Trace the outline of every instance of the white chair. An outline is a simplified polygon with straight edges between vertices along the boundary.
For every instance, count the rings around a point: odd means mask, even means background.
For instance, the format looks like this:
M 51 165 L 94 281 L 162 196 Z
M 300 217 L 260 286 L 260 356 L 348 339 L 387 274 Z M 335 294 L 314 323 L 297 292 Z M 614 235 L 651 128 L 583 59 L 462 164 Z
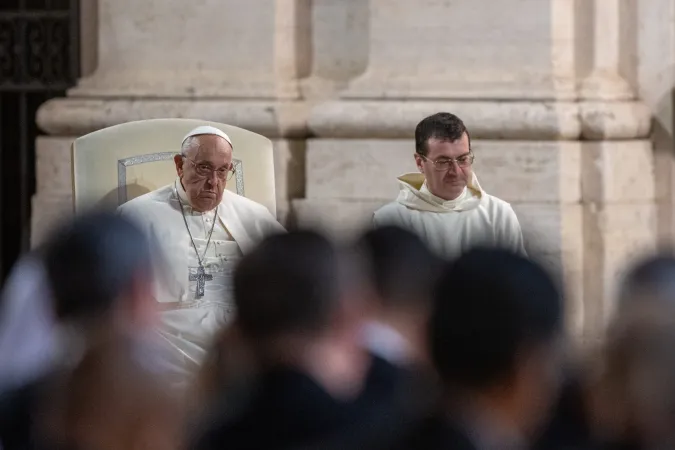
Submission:
M 192 129 L 201 125 L 210 125 L 222 130 L 231 138 L 234 150 L 233 157 L 235 175 L 227 184 L 228 189 L 266 206 L 272 214 L 276 217 L 276 203 L 272 141 L 263 136 L 231 125 L 191 119 L 153 119 L 125 123 L 100 130 L 76 139 L 72 146 L 73 199 L 75 212 L 97 205 L 116 207 L 136 197 L 169 184 L 175 179 L 176 174 L 173 157 L 180 152 L 181 139 Z

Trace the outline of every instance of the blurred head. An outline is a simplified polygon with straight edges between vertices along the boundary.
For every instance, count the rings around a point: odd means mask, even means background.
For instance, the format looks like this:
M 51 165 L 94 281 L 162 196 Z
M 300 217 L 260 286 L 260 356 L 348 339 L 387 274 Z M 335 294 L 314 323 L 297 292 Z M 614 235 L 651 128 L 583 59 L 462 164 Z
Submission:
M 430 333 L 432 358 L 445 385 L 469 399 L 487 399 L 493 408 L 505 413 L 521 433 L 532 433 L 544 418 L 559 387 L 560 351 L 558 339 L 562 326 L 562 299 L 554 283 L 541 267 L 523 257 L 501 250 L 475 249 L 465 254 L 445 269 L 437 288 L 430 326 Z
M 155 318 L 152 277 L 152 257 L 150 244 L 140 229 L 124 218 L 111 212 L 91 212 L 78 217 L 55 233 L 44 246 L 44 264 L 51 288 L 57 317 L 60 321 L 84 324 L 90 323 L 94 324 L 120 317 L 129 324 L 149 325 Z
M 655 255 L 640 261 L 631 268 L 626 275 L 621 286 L 617 305 L 619 314 L 634 307 L 638 307 L 645 302 L 656 301 L 675 304 L 675 257 L 668 255 Z
M 607 340 L 601 360 L 603 371 L 600 381 L 593 391 L 597 431 L 604 438 L 613 442 L 629 442 L 639 444 L 640 448 L 675 448 L 675 351 L 675 304 L 655 302 L 638 309 L 632 309 L 615 318 L 609 327 Z
M 159 450 L 178 450 L 185 437 L 182 432 L 184 419 L 178 398 L 164 378 L 151 371 L 138 358 L 131 343 L 121 340 L 90 348 L 71 372 L 58 384 L 59 388 L 50 393 L 49 414 L 39 420 L 45 420 L 45 431 L 50 442 L 58 442 L 58 448 L 94 448 L 102 450 L 121 450 L 147 448 Z
M 287 334 L 305 335 L 311 338 L 326 332 L 331 325 L 343 302 L 343 292 L 339 274 L 341 270 L 337 250 L 324 237 L 310 231 L 295 231 L 287 234 L 275 235 L 263 241 L 261 245 L 242 259 L 236 270 L 234 278 L 234 288 L 240 328 L 245 335 L 256 340 L 268 340 Z
M 415 158 L 418 169 L 425 175 L 427 186 L 431 193 L 445 200 L 452 200 L 458 197 L 471 180 L 473 157 L 469 133 L 461 119 L 450 113 L 441 112 L 423 119 L 417 126 L 415 132 L 416 153 Z
M 181 154 L 175 156 L 174 160 L 176 167 L 177 173 L 190 201 L 191 207 L 197 211 L 203 212 L 212 210 L 220 204 L 227 182 L 231 177 L 234 170 L 232 161 L 233 155 L 233 148 L 225 134 L 214 128 L 210 133 L 191 135 L 191 132 L 181 145 Z
M 357 253 L 361 256 L 364 262 L 364 272 L 374 294 L 372 303 L 377 315 L 385 319 L 395 317 L 398 322 L 404 321 L 416 328 L 420 335 L 415 337 L 407 336 L 426 346 L 425 332 L 431 303 L 432 290 L 436 283 L 441 266 L 441 260 L 431 252 L 418 236 L 404 229 L 392 226 L 384 226 L 367 232 L 356 242 Z

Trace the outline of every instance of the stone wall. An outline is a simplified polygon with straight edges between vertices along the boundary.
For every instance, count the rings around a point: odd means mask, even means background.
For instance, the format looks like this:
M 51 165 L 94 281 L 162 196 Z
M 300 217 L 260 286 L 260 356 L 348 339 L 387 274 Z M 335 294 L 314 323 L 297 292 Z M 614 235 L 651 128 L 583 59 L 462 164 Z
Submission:
M 523 226 L 528 251 L 564 275 L 568 287 L 570 328 L 578 337 L 595 337 L 611 310 L 614 284 L 627 260 L 654 247 L 658 229 L 663 237 L 672 235 L 672 131 L 671 94 L 675 53 L 674 10 L 671 0 L 378 0 L 247 0 L 245 8 L 240 0 L 99 0 L 92 13 L 97 24 L 96 68 L 66 98 L 45 103 L 38 115 L 38 124 L 51 135 L 38 141 L 38 193 L 34 200 L 34 242 L 60 217 L 69 214 L 70 178 L 68 145 L 77 136 L 122 122 L 159 117 L 190 117 L 229 123 L 264 134 L 275 141 L 280 220 L 320 226 L 336 237 L 349 238 L 369 223 L 373 210 L 396 197 L 396 175 L 413 169 L 413 128 L 424 116 L 440 111 L 453 111 L 465 120 L 474 140 L 477 174 L 485 190 L 512 203 Z

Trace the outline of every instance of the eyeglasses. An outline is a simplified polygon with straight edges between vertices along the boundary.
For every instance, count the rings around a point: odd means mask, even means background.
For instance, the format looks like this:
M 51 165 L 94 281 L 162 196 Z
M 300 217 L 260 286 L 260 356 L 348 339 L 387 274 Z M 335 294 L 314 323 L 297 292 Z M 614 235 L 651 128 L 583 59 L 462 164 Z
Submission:
M 453 163 L 456 163 L 458 167 L 463 168 L 470 166 L 474 162 L 474 157 L 473 153 L 468 153 L 455 158 L 448 158 L 444 157 L 436 160 L 432 160 L 427 157 L 423 155 L 419 155 L 425 160 L 431 162 L 434 166 L 435 170 L 440 171 L 445 171 L 449 170 Z
M 232 165 L 218 169 L 214 169 L 208 164 L 198 163 L 193 160 L 185 155 L 180 155 L 186 159 L 195 167 L 195 171 L 198 176 L 203 177 L 210 177 L 212 173 L 215 173 L 218 179 L 228 181 L 231 179 L 235 172 L 234 166 Z

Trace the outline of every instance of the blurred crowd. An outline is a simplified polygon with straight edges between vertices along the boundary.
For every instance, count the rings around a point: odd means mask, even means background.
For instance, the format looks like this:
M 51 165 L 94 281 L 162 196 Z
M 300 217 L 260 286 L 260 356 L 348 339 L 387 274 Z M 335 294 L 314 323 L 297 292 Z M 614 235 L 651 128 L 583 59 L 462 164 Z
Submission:
M 620 285 L 615 311 L 600 340 L 587 342 L 566 333 L 563 284 L 531 258 L 498 248 L 473 248 L 450 262 L 434 255 L 417 236 L 388 225 L 367 231 L 354 242 L 338 244 L 311 230 L 295 230 L 269 237 L 239 261 L 233 277 L 236 320 L 219 333 L 203 366 L 189 383 L 177 383 L 166 375 L 163 340 L 157 330 L 160 311 L 153 297 L 153 248 L 136 225 L 113 213 L 92 211 L 60 227 L 43 246 L 24 256 L 5 285 L 0 306 L 0 447 L 4 450 L 32 449 L 94 450 L 385 449 L 545 450 L 550 449 L 675 449 L 675 256 L 663 253 L 635 263 Z

